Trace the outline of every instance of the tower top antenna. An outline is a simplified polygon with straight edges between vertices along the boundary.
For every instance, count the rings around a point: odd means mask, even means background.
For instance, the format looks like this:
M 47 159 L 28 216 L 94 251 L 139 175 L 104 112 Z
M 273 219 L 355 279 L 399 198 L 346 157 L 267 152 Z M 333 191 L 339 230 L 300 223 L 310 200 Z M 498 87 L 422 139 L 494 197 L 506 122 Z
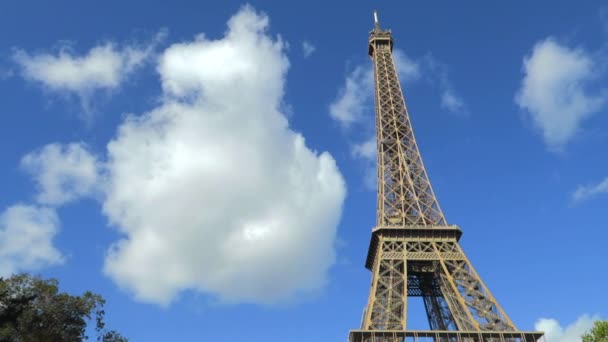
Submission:
M 377 10 L 374 10 L 373 14 L 374 16 L 374 23 L 376 28 L 379 28 L 380 26 L 378 18 L 378 14 Z

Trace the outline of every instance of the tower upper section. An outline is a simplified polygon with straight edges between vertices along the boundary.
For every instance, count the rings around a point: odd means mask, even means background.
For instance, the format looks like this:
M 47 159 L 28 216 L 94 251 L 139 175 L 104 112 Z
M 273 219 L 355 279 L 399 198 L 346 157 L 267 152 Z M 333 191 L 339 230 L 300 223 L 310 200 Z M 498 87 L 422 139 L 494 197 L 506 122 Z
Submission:
M 373 59 L 373 53 L 375 49 L 376 45 L 383 45 L 388 47 L 392 52 L 393 45 L 393 41 L 390 30 L 382 30 L 378 19 L 378 15 L 377 11 L 374 11 L 374 17 L 375 25 L 374 29 L 370 32 L 368 53 Z
M 377 227 L 442 226 L 447 224 L 433 191 L 416 142 L 392 54 L 393 42 L 390 30 L 381 30 L 376 11 L 374 12 L 375 26 L 369 36 L 369 54 L 373 61 L 374 71 L 378 166 L 378 192 Z

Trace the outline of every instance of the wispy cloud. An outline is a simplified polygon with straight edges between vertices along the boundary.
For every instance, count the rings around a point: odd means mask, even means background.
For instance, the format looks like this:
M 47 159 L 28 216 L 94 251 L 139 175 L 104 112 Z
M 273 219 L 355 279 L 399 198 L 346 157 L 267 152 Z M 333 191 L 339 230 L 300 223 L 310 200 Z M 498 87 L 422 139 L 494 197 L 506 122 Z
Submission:
M 18 48 L 13 54 L 13 59 L 19 67 L 21 76 L 25 79 L 39 84 L 47 91 L 70 95 L 76 95 L 79 99 L 85 115 L 90 116 L 92 111 L 91 100 L 96 91 L 107 91 L 116 89 L 126 80 L 129 75 L 151 57 L 157 44 L 164 39 L 166 32 L 161 30 L 150 43 L 142 45 L 126 45 L 119 47 L 115 42 L 108 42 L 94 47 L 84 54 L 79 54 L 72 49 L 70 45 L 61 44 L 57 52 L 48 52 L 30 53 Z
M 589 199 L 596 196 L 601 194 L 608 193 L 608 178 L 606 178 L 598 183 L 587 185 L 579 185 L 572 195 L 572 202 L 578 202 Z
M 375 160 L 377 152 L 376 140 L 375 135 L 367 140 L 361 143 L 353 145 L 352 152 L 353 156 L 364 159 Z
M 603 6 L 598 12 L 600 22 L 605 33 L 608 33 L 608 6 Z
M 468 115 L 468 110 L 464 99 L 456 92 L 448 75 L 448 68 L 446 64 L 440 61 L 431 54 L 430 53 L 421 58 L 421 63 L 426 71 L 425 73 L 426 77 L 436 84 L 440 92 L 440 106 L 453 114 L 464 116 Z
M 344 128 L 348 128 L 353 124 L 362 120 L 365 113 L 373 114 L 374 88 L 373 71 L 373 67 L 371 63 L 357 66 L 350 72 L 346 75 L 344 83 L 338 92 L 338 95 L 330 105 L 329 110 L 330 116 Z M 421 77 L 421 67 L 420 63 L 410 58 L 400 50 L 395 49 L 393 56 L 396 67 L 401 81 L 408 83 L 417 80 Z
M 375 190 L 377 187 L 377 147 L 376 136 L 372 134 L 372 136 L 360 143 L 356 143 L 352 145 L 351 152 L 354 158 L 361 160 L 365 164 L 364 175 L 364 185 L 370 190 Z
M 346 135 L 358 135 L 351 143 L 351 154 L 353 158 L 361 161 L 365 165 L 364 178 L 364 183 L 368 189 L 376 189 L 376 145 L 374 111 L 374 92 L 373 65 L 368 62 L 361 65 L 356 65 L 345 77 L 344 83 L 338 91 L 338 95 L 330 105 L 329 110 L 330 117 L 344 129 Z M 463 114 L 467 113 L 466 105 L 463 99 L 456 94 L 449 79 L 446 66 L 429 54 L 417 59 L 412 59 L 399 49 L 394 49 L 393 58 L 402 84 L 409 84 L 423 79 L 428 81 L 439 89 L 441 107 L 452 113 Z M 355 125 L 357 129 L 351 129 Z
M 465 106 L 464 102 L 461 97 L 454 94 L 451 89 L 447 89 L 449 90 L 444 90 L 441 96 L 441 106 L 451 112 L 457 113 L 461 113 L 465 110 Z
M 9 79 L 15 75 L 15 73 L 13 69 L 9 68 L 4 68 L 0 67 L 0 81 L 1 81 Z
M 373 71 L 370 67 L 358 66 L 346 76 L 345 82 L 343 86 L 339 91 L 338 97 L 330 104 L 329 109 L 330 116 L 344 128 L 348 128 L 356 122 L 360 121 L 365 111 L 370 107 L 371 101 L 373 101 Z
M 303 41 L 302 45 L 302 49 L 304 57 L 307 58 L 314 52 L 316 51 L 316 47 L 311 43 L 307 41 Z

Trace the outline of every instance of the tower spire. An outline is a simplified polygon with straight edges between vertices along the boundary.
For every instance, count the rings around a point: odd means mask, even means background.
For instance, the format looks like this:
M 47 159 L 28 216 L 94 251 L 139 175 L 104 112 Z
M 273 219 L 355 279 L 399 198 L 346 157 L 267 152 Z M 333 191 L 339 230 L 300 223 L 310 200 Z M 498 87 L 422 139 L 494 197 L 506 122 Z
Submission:
M 381 30 L 380 27 L 380 26 L 378 18 L 378 14 L 377 10 L 374 10 L 373 15 L 374 15 L 374 19 L 375 29 L 377 30 Z
M 372 271 L 372 283 L 367 306 L 364 312 L 361 330 L 350 331 L 349 342 L 412 342 L 431 341 L 437 342 L 468 341 L 487 342 L 491 341 L 532 342 L 538 341 L 542 336 L 541 332 L 519 332 L 481 279 L 459 245 L 461 231 L 456 225 L 448 225 L 433 191 L 417 144 L 392 55 L 393 42 L 391 31 L 381 29 L 376 11 L 374 11 L 374 29 L 370 32 L 368 52 L 373 61 L 374 71 L 377 146 L 378 160 L 377 226 L 373 228 L 365 267 Z M 422 297 L 430 330 L 407 330 L 408 297 Z

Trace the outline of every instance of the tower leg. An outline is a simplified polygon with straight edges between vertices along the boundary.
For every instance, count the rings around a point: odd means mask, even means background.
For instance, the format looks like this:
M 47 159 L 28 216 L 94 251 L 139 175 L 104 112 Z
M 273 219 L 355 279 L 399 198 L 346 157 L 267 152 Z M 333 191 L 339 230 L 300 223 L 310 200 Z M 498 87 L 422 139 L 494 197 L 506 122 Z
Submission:
M 475 271 L 459 246 L 457 242 L 435 241 L 433 245 L 440 265 L 440 276 L 442 287 L 442 292 L 447 300 L 459 330 L 512 331 L 516 330 L 514 326 Z
M 407 301 L 406 288 L 407 270 L 405 261 L 403 255 L 404 241 L 382 241 L 382 246 L 377 255 L 378 260 L 374 268 L 374 273 L 366 317 L 364 324 L 364 329 L 375 330 L 404 330 L 406 327 L 406 309 Z
M 456 325 L 446 301 L 440 293 L 441 288 L 437 289 L 438 277 L 438 273 L 436 272 L 424 274 L 421 278 L 421 284 L 422 294 L 429 324 L 431 330 L 439 330 L 444 331 L 456 329 Z M 436 264 L 434 268 L 439 267 Z
M 424 239 L 413 239 L 389 235 L 379 236 L 378 247 L 373 265 L 372 289 L 362 326 L 363 330 L 407 330 L 407 303 L 408 295 L 422 296 L 431 330 L 438 331 L 515 331 L 516 329 L 479 277 L 460 248 L 456 239 L 448 240 L 438 238 Z M 408 272 L 416 284 L 416 293 L 411 292 L 408 283 Z

